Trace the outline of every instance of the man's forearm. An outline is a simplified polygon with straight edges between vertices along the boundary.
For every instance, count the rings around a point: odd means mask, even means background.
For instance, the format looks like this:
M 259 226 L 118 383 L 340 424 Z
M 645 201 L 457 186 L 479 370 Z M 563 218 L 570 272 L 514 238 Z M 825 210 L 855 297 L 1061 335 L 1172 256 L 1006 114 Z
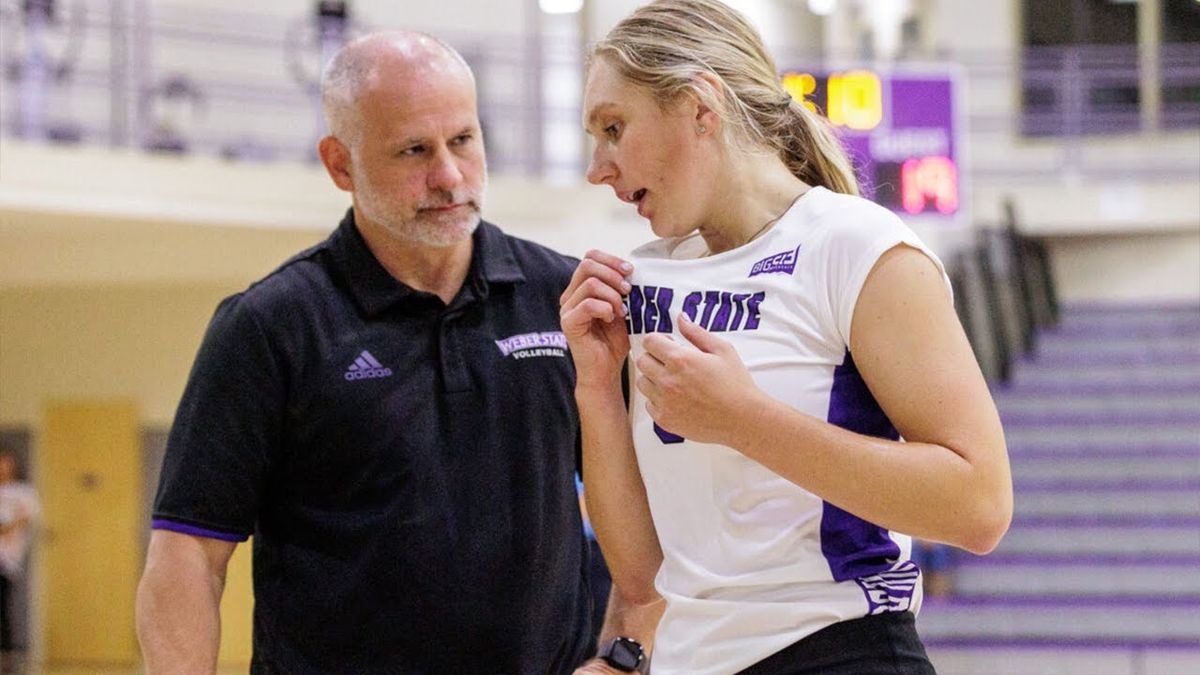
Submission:
M 225 544 L 202 542 L 170 533 L 156 532 L 152 538 L 145 571 L 138 588 L 136 610 L 138 635 L 147 675 L 169 673 L 210 675 L 215 672 L 220 639 L 220 602 L 224 586 L 224 572 L 228 557 Z M 214 560 L 207 556 L 206 546 L 218 547 L 219 553 Z M 227 544 L 227 550 L 232 552 L 232 544 Z

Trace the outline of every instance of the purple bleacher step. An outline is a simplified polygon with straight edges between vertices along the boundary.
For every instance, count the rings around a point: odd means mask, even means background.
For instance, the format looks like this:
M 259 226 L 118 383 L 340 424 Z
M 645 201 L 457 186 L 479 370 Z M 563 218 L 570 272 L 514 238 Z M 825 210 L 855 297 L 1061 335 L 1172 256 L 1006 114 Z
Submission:
M 1133 338 L 1149 340 L 1194 336 L 1200 338 L 1200 318 L 1183 317 L 1157 323 L 1135 322 L 1096 322 L 1078 321 L 1045 328 L 1039 331 L 1039 341 L 1069 341 L 1078 339 Z
M 1086 642 L 1119 644 L 1134 641 L 1164 645 L 1200 647 L 1200 600 L 1157 597 L 1047 597 L 1043 595 L 961 596 L 945 599 L 927 598 L 918 618 L 918 630 L 927 644 L 948 644 L 955 641 L 982 640 L 1013 643 L 1025 640 Z
M 1183 517 L 1200 518 L 1200 492 L 1187 489 L 1147 489 L 1097 490 L 1089 488 L 1068 490 L 1024 491 L 1017 494 L 1014 505 L 1014 513 L 1022 517 L 1084 517 L 1100 515 L 1112 517 Z
M 1200 444 L 1200 423 L 1178 425 L 1170 424 L 1144 425 L 1087 425 L 1079 426 L 1057 425 L 1031 425 L 1010 424 L 1004 430 L 1009 447 L 1015 451 L 1022 448 L 1089 447 L 1107 447 L 1124 446 L 1132 448 L 1142 447 L 1181 446 L 1193 447 Z
M 1200 410 L 1176 408 L 1177 409 L 1144 410 L 1001 410 L 1001 420 L 1006 425 L 1096 426 L 1182 425 L 1195 424 L 1200 434 Z
M 1200 378 L 1181 379 L 1177 381 L 1165 381 L 1148 379 L 1143 381 L 1114 380 L 1098 381 L 1082 381 L 1076 378 L 1065 378 L 1057 380 L 1029 380 L 1018 375 L 1010 384 L 994 384 L 991 392 L 998 402 L 1008 398 L 1019 398 L 1023 396 L 1115 396 L 1119 395 L 1134 396 L 1146 394 L 1168 394 L 1191 395 L 1200 394 Z
M 1194 675 L 1200 672 L 1200 648 L 1170 643 L 1160 645 L 1153 641 L 1125 640 L 1118 643 L 1079 640 L 1069 641 L 1008 641 L 985 638 L 978 641 L 968 639 L 926 644 L 929 656 L 939 675 Z
M 1149 354 L 1183 352 L 1194 352 L 1200 348 L 1200 332 L 1194 335 L 1188 334 L 1165 337 L 1152 338 L 1121 336 L 1098 337 L 1065 339 L 1057 336 L 1039 336 L 1032 354 L 1039 358 L 1079 353 L 1120 355 L 1127 353 L 1145 353 Z
M 1014 445 L 1010 442 L 1009 447 L 1010 457 L 1035 460 L 1071 459 L 1077 461 L 1102 460 L 1106 458 L 1134 458 L 1147 460 L 1200 458 L 1200 438 L 1196 443 L 1139 445 L 1130 444 L 1102 445 L 1095 444 L 1079 445 L 1065 444 L 1061 445 L 1026 443 Z
M 1200 608 L 1200 555 L 1128 556 L 1100 555 L 1077 556 L 1006 555 L 960 558 L 954 573 L 956 593 L 963 597 L 983 596 L 1000 598 L 1011 595 L 1068 598 L 1154 597 L 1173 600 L 1190 599 Z
M 1061 391 L 1049 394 L 1015 388 L 996 389 L 991 393 L 1000 411 L 1009 412 L 1032 410 L 1103 410 L 1107 411 L 1160 410 L 1174 410 L 1189 411 L 1200 414 L 1200 375 L 1194 392 L 1151 390 L 1134 394 L 1115 388 L 1094 393 L 1079 391 L 1066 395 Z
M 1169 527 L 1193 530 L 1200 529 L 1200 516 L 1185 514 L 1136 514 L 1120 513 L 1116 514 L 1106 513 L 1066 514 L 1018 514 L 1013 516 L 1011 528 L 1024 527 L 1049 527 L 1060 528 L 1085 527 Z
M 993 553 L 985 558 L 990 560 L 997 556 L 1028 556 L 1073 557 L 1103 556 L 1112 557 L 1151 557 L 1155 556 L 1184 557 L 1200 555 L 1200 527 L 1188 528 L 1170 524 L 1133 523 L 1099 524 L 1072 522 L 1051 522 L 1041 523 L 1019 520 L 1014 523 Z M 971 558 L 970 554 L 961 551 L 957 556 Z
M 1085 478 L 1069 477 L 1063 478 L 1055 477 L 1046 479 L 1026 478 L 1014 482 L 1014 490 L 1019 494 L 1052 492 L 1050 493 L 1092 493 L 1096 492 L 1116 494 L 1122 492 L 1133 492 L 1149 494 L 1177 493 L 1200 494 L 1200 479 L 1193 477 L 1174 477 L 1138 478 L 1108 477 Z
M 1020 453 L 1010 455 L 1013 480 L 1019 486 L 1034 488 L 1064 480 L 1071 480 L 1089 484 L 1110 484 L 1124 485 L 1143 480 L 1164 481 L 1173 484 L 1183 481 L 1193 481 L 1200 485 L 1200 453 L 1193 452 L 1182 456 L 1160 456 L 1153 460 L 1145 453 L 1118 456 L 1089 454 L 1082 462 L 1078 456 L 1056 455 L 1051 456 Z
M 1190 348 L 1170 348 L 1156 351 L 1130 351 L 1126 350 L 1112 351 L 1104 350 L 1069 352 L 1065 353 L 1022 355 L 1018 361 L 1021 368 L 1053 368 L 1104 365 L 1130 367 L 1169 365 L 1186 365 L 1193 366 L 1200 363 L 1200 349 Z

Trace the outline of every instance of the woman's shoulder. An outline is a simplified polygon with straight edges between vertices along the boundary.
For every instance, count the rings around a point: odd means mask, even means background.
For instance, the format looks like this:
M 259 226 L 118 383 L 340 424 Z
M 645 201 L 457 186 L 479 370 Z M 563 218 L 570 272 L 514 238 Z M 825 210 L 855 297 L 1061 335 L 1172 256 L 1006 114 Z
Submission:
M 819 188 L 807 211 L 806 225 L 824 236 L 833 244 L 850 244 L 866 242 L 881 238 L 904 237 L 911 234 L 911 230 L 897 214 L 867 199 L 859 196 L 832 192 L 823 188 Z

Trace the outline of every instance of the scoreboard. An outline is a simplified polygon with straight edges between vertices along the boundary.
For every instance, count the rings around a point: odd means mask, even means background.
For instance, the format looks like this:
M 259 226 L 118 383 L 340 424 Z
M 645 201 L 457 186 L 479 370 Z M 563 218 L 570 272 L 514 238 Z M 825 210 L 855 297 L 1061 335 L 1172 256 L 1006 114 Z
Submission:
M 796 99 L 828 119 L 836 129 L 857 172 L 864 196 L 902 215 L 954 224 L 965 211 L 962 201 L 962 144 L 958 133 L 955 77 L 949 72 L 907 73 L 857 69 L 823 73 L 788 70 L 781 76 L 785 89 Z

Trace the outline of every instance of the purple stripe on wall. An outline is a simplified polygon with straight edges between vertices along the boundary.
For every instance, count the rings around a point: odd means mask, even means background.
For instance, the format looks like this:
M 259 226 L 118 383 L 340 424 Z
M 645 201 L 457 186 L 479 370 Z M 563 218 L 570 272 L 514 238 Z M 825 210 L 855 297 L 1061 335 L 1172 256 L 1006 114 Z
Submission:
M 249 536 L 221 532 L 164 519 L 153 519 L 151 525 L 152 529 L 171 531 L 195 536 L 232 542 L 245 542 Z
M 835 580 L 842 581 L 873 575 L 889 570 L 900 555 L 899 546 L 888 537 L 887 531 L 826 502 L 824 506 L 821 528 L 821 540 L 822 550 Z M 847 351 L 844 362 L 834 370 L 827 420 L 834 425 L 859 433 L 896 440 L 900 436 L 871 394 Z

